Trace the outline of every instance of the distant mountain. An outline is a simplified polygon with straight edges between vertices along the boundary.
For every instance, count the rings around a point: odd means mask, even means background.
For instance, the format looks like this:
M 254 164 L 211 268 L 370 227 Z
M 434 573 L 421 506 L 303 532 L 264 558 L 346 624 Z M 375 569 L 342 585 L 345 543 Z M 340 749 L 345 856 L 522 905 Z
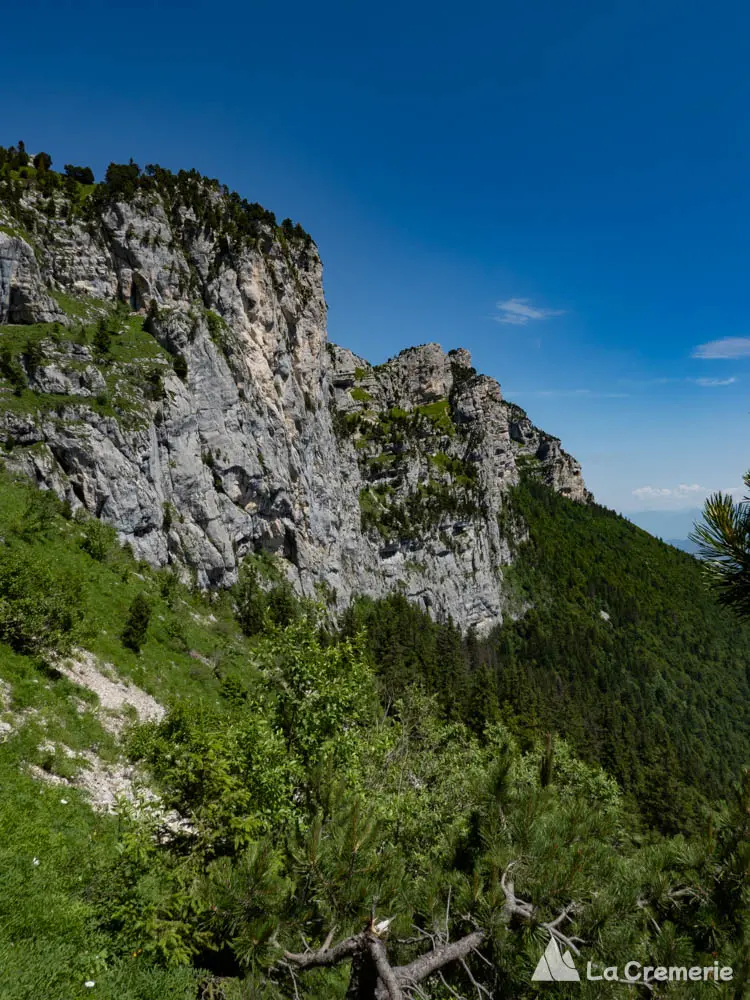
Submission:
M 676 510 L 648 510 L 624 513 L 628 520 L 657 537 L 681 548 L 689 542 L 678 543 L 673 539 L 686 540 L 693 530 L 695 522 L 701 519 L 701 508 L 695 508 Z
M 698 556 L 700 550 L 698 545 L 689 539 L 686 539 L 664 539 L 665 542 L 689 554 Z

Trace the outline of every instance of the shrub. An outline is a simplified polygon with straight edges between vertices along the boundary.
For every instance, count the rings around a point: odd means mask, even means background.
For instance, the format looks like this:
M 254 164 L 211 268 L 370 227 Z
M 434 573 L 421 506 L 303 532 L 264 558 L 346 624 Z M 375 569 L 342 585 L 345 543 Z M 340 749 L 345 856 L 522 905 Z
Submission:
M 119 198 L 126 200 L 132 198 L 136 191 L 140 174 L 140 170 L 137 164 L 131 159 L 128 164 L 120 164 L 110 163 L 105 174 L 104 188 L 111 198 Z
M 145 331 L 153 336 L 155 335 L 159 318 L 159 309 L 156 299 L 152 298 L 149 305 L 146 317 L 143 324 L 143 328 Z
M 357 402 L 367 402 L 372 400 L 372 395 L 366 390 L 358 386 L 350 390 L 350 395 L 353 400 Z
M 187 379 L 188 369 L 187 361 L 183 354 L 179 354 L 174 358 L 173 365 L 174 370 L 178 377 L 184 381 Z
M 80 582 L 72 576 L 55 572 L 47 565 L 38 561 L 31 565 L 25 551 L 5 549 L 0 555 L 0 638 L 18 652 L 36 653 L 51 649 L 66 649 L 82 616 Z
M 16 534 L 25 540 L 30 541 L 48 536 L 54 524 L 56 515 L 63 515 L 64 507 L 56 494 L 49 490 L 34 489 L 29 491 L 28 500 L 20 524 L 14 529 Z
M 11 354 L 10 350 L 6 347 L 0 353 L 0 373 L 11 385 L 15 395 L 20 395 L 27 385 L 25 373 L 17 361 Z
M 300 614 L 300 608 L 299 601 L 288 581 L 284 581 L 278 585 L 271 588 L 268 592 L 266 598 L 269 616 L 274 623 L 282 627 L 286 626 L 297 619 Z
M 44 353 L 39 342 L 28 338 L 24 348 L 23 356 L 27 372 L 33 378 L 36 372 L 44 359 Z
M 138 654 L 146 638 L 151 615 L 151 606 L 145 595 L 138 593 L 131 603 L 121 637 L 123 645 Z
M 174 507 L 168 502 L 164 502 L 162 506 L 163 519 L 162 522 L 162 530 L 167 533 L 169 532 L 173 523 Z
M 111 551 L 117 543 L 117 533 L 113 527 L 101 521 L 94 519 L 86 519 L 82 526 L 82 535 L 80 543 L 81 548 L 98 562 L 104 562 Z

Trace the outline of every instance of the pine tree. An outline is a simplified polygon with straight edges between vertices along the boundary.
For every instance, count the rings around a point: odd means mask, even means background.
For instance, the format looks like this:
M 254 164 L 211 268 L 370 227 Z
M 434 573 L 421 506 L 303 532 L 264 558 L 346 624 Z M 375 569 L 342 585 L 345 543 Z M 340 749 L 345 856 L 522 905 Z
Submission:
M 698 544 L 710 578 L 718 593 L 719 600 L 745 618 L 750 618 L 750 496 L 736 504 L 730 494 L 718 493 L 709 497 L 704 506 L 703 521 L 689 537 Z M 744 475 L 744 483 L 750 490 L 750 471 Z
M 106 320 L 102 317 L 97 325 L 93 340 L 93 346 L 98 353 L 103 355 L 109 353 L 111 345 L 111 335 L 107 325 Z

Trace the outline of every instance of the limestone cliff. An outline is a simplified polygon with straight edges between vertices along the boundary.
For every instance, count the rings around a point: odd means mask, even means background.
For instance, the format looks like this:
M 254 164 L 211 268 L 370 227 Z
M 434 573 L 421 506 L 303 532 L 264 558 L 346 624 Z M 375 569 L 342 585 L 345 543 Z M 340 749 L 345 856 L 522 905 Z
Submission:
M 578 463 L 561 449 L 559 441 L 534 427 L 521 409 L 503 400 L 498 382 L 476 373 L 466 350 L 444 353 L 436 343 L 411 349 L 378 367 L 327 341 L 321 262 L 308 235 L 192 172 L 173 175 L 155 168 L 142 175 L 130 165 L 94 188 L 21 170 L 0 173 L 0 363 L 0 428 L 8 463 L 111 523 L 140 556 L 157 565 L 170 563 L 192 570 L 201 586 L 231 583 L 245 554 L 261 549 L 281 555 L 298 589 L 342 607 L 356 593 L 381 595 L 397 587 L 438 614 L 484 631 L 501 617 L 503 605 L 502 567 L 512 558 L 499 518 L 506 493 L 525 464 L 575 501 L 588 498 Z

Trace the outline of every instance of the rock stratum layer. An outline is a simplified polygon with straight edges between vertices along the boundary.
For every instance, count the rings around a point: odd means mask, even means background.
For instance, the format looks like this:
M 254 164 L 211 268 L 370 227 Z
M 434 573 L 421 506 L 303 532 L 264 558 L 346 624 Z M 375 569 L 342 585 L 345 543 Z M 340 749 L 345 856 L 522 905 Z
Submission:
M 17 175 L 0 186 L 0 418 L 8 463 L 114 526 L 139 556 L 154 564 L 184 566 L 202 586 L 229 585 L 245 555 L 261 549 L 281 556 L 298 591 L 342 607 L 356 594 L 382 595 L 397 588 L 438 615 L 484 632 L 503 616 L 503 567 L 511 561 L 511 540 L 502 529 L 504 497 L 525 465 L 574 501 L 588 499 L 578 463 L 561 449 L 559 440 L 537 429 L 520 408 L 503 400 L 497 381 L 476 373 L 466 350 L 444 352 L 436 343 L 408 349 L 379 367 L 327 341 L 321 261 L 310 237 L 193 173 L 172 175 L 158 169 L 119 186 L 115 179 L 91 189 Z

